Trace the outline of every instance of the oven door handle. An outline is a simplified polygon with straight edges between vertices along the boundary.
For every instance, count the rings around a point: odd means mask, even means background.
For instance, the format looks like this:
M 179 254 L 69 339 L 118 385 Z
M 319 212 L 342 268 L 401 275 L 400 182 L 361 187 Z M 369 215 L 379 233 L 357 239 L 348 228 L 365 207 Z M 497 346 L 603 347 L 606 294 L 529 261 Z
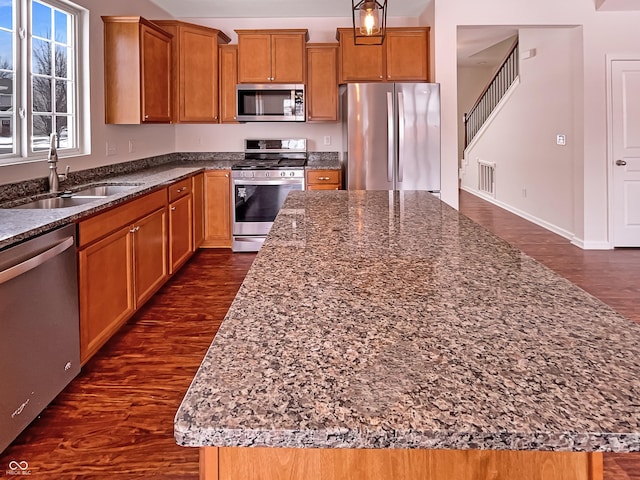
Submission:
M 276 179 L 274 176 L 274 179 L 246 180 L 248 179 L 233 179 L 233 184 L 236 185 L 294 185 L 303 185 L 305 181 L 301 178 L 293 179 Z

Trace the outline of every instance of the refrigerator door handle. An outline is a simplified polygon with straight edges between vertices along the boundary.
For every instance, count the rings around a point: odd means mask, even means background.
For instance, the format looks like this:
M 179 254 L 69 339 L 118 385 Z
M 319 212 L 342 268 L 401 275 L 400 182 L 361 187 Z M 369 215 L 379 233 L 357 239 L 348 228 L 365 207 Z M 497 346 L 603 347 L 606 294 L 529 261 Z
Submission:
M 398 121 L 399 125 L 398 130 L 398 151 L 399 149 L 398 158 L 398 182 L 402 182 L 403 180 L 404 147 L 405 131 L 405 114 L 403 93 L 399 91 L 397 95 L 398 99 Z
M 394 154 L 394 135 L 395 127 L 394 123 L 393 92 L 387 92 L 387 112 L 388 132 L 387 145 L 388 149 L 387 156 L 388 154 L 387 163 L 387 179 L 389 182 L 393 182 L 393 163 L 395 155 Z

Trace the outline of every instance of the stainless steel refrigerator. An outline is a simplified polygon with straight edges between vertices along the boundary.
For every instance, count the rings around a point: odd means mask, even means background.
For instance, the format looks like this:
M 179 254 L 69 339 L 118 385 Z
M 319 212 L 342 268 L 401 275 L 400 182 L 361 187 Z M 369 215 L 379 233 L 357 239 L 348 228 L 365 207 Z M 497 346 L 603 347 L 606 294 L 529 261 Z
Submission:
M 342 118 L 344 131 L 343 146 L 343 164 L 346 189 L 361 190 L 427 190 L 439 195 L 440 188 L 440 84 L 428 83 L 355 83 L 346 85 L 341 91 Z

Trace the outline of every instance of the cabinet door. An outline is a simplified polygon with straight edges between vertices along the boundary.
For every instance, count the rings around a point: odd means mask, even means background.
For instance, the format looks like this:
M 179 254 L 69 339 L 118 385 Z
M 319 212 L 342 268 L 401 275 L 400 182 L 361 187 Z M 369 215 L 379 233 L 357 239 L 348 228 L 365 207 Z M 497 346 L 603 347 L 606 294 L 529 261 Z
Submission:
M 220 58 L 220 123 L 237 123 L 236 118 L 236 84 L 238 83 L 237 66 L 237 56 L 238 52 L 237 45 L 222 45 L 219 52 Z
M 184 122 L 218 122 L 218 47 L 217 36 L 207 31 L 182 25 L 180 29 L 180 104 L 179 121 Z
M 399 31 L 388 31 L 385 38 L 386 58 L 386 72 L 388 81 L 428 81 L 428 29 L 415 30 L 407 29 Z
M 354 45 L 353 31 L 350 29 L 340 29 L 340 83 L 364 81 L 384 81 L 384 49 L 383 45 Z
M 143 24 L 140 28 L 141 42 L 141 60 L 142 122 L 156 122 L 169 123 L 171 119 L 171 83 L 170 79 L 171 69 L 171 47 L 170 38 L 162 33 Z M 125 84 L 119 88 L 128 88 Z
M 271 36 L 268 34 L 238 34 L 238 83 L 267 83 L 271 81 Z
M 230 248 L 232 235 L 231 220 L 231 184 L 230 171 L 222 170 L 220 171 L 210 171 L 205 173 L 205 240 L 202 246 L 213 247 Z
M 201 173 L 192 177 L 193 214 L 193 251 L 197 250 L 202 244 L 204 240 L 204 174 Z
M 177 200 L 169 205 L 169 273 L 173 274 L 179 267 L 183 265 L 193 252 L 193 206 L 192 195 L 190 194 Z
M 167 231 L 166 206 L 135 222 L 133 229 L 133 264 L 135 287 L 135 304 L 138 309 L 168 278 L 167 265 L 167 248 L 168 238 Z
M 79 291 L 81 360 L 83 365 L 134 312 L 133 275 L 131 270 L 132 238 L 129 226 L 116 231 L 95 243 L 79 251 Z
M 339 190 L 341 187 L 341 170 L 310 170 L 306 172 L 307 190 Z
M 305 36 L 301 34 L 273 34 L 271 37 L 271 81 L 281 83 L 295 83 L 299 84 L 304 83 L 305 77 Z
M 338 121 L 338 95 L 337 72 L 337 45 L 308 45 L 307 50 L 307 89 L 306 100 L 308 121 Z

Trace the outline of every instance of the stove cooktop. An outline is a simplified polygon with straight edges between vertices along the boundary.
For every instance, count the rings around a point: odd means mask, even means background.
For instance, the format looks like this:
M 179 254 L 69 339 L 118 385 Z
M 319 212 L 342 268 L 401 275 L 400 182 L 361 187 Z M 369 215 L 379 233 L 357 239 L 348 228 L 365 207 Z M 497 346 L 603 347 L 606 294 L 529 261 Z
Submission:
M 306 164 L 306 158 L 284 158 L 280 157 L 270 158 L 253 158 L 245 156 L 245 160 L 240 163 L 233 166 L 232 169 L 239 170 L 249 170 L 256 169 L 254 170 L 287 169 L 302 169 Z
M 290 170 L 303 169 L 307 160 L 306 139 L 245 139 L 245 156 L 244 160 L 233 166 L 232 170 L 280 170 L 285 169 Z

